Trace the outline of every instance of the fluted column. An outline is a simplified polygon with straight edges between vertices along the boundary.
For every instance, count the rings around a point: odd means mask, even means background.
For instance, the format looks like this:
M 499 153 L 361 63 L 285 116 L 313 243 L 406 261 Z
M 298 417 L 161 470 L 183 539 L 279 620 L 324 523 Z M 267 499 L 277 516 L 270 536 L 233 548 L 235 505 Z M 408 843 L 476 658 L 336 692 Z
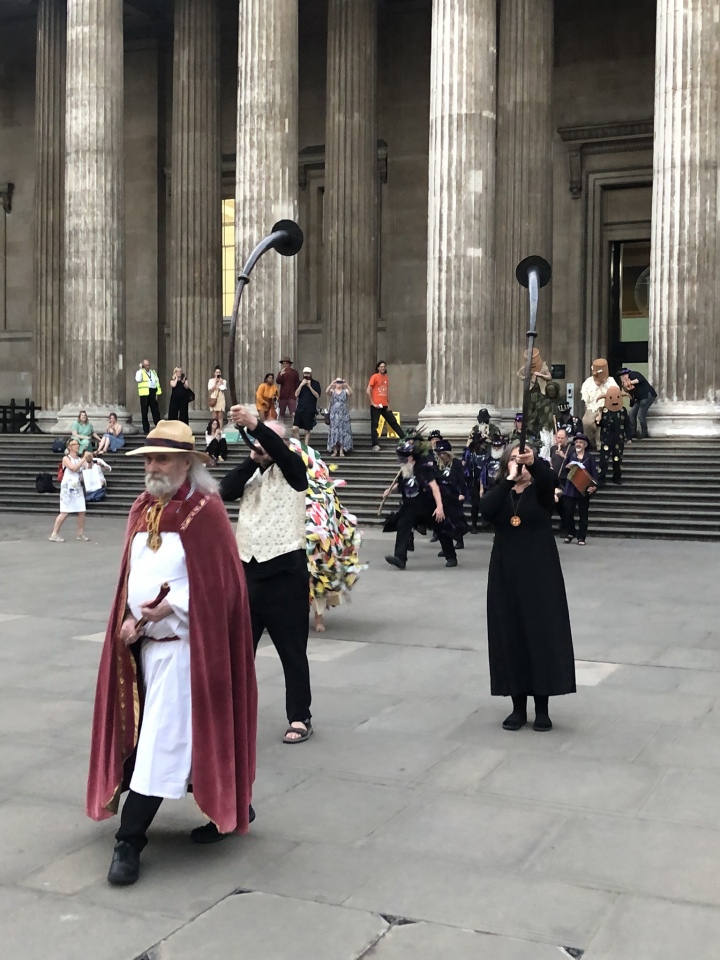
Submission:
M 493 294 L 494 266 L 495 140 L 496 125 L 495 50 L 496 25 L 495 0 L 433 0 L 430 105 L 427 332 L 428 336 L 427 403 L 419 418 L 433 425 L 460 417 L 474 419 L 479 404 L 490 407 L 494 340 L 495 307 Z
M 376 60 L 377 0 L 328 0 L 325 191 L 324 198 L 324 289 L 325 345 L 324 374 L 328 381 L 336 376 L 343 376 L 354 387 L 353 406 L 368 409 L 364 389 L 377 361 L 377 271 L 376 248 L 377 210 Z
M 239 271 L 252 249 L 271 229 L 275 221 L 287 218 L 297 220 L 298 104 L 298 0 L 240 0 L 236 179 L 236 264 Z M 237 381 L 239 397 L 253 404 L 257 386 L 269 371 L 277 372 L 279 359 L 287 352 L 296 361 L 296 257 L 282 257 L 271 252 L 265 255 L 253 273 L 252 283 L 243 297 L 238 326 L 237 359 Z
M 196 407 L 206 420 L 206 384 L 216 364 L 221 363 L 222 330 L 221 277 L 221 155 L 219 109 L 219 25 L 217 0 L 175 0 L 173 62 L 173 94 L 171 162 L 171 282 L 170 315 L 171 338 L 168 367 L 181 366 L 186 372 L 197 397 Z
M 61 405 L 61 360 L 63 352 L 63 216 L 64 208 L 66 11 L 66 0 L 40 0 L 37 21 L 35 125 L 36 148 L 34 254 L 35 332 L 35 363 L 33 397 L 42 408 L 42 418 L 55 420 Z
M 650 302 L 650 378 L 660 395 L 651 412 L 650 435 L 707 435 L 720 433 L 718 357 L 720 313 L 718 219 L 719 191 L 720 31 L 715 0 L 657 0 L 657 24 L 655 94 L 655 129 Z
M 495 401 L 500 408 L 516 408 L 521 401 L 522 383 L 516 376 L 522 366 L 528 319 L 528 294 L 517 282 L 514 269 L 525 256 L 536 254 L 552 260 L 552 88 L 554 0 L 500 0 L 498 71 L 496 237 L 496 280 Z M 540 352 L 549 360 L 551 302 L 549 286 L 540 298 L 538 322 Z
M 68 0 L 66 100 L 65 274 L 64 278 L 65 348 L 63 379 L 65 404 L 59 419 L 75 419 L 79 408 L 86 409 L 91 419 L 98 419 L 112 410 L 124 416 L 125 386 L 124 245 L 123 128 L 123 0 Z

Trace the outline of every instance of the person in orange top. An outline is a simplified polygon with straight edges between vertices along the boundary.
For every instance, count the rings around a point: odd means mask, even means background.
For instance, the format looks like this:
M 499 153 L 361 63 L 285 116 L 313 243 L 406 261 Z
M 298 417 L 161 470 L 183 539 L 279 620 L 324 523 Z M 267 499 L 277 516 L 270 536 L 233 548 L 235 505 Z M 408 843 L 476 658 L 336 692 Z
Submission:
M 256 393 L 256 405 L 259 419 L 262 421 L 273 420 L 277 419 L 277 413 L 276 402 L 279 398 L 279 391 L 275 381 L 273 373 L 267 373 L 263 381 L 258 387 Z
M 376 366 L 376 372 L 370 378 L 366 392 L 370 402 L 371 424 L 371 439 L 373 452 L 380 452 L 380 447 L 378 441 L 378 425 L 381 415 L 391 428 L 401 439 L 405 438 L 405 433 L 397 422 L 392 412 L 389 408 L 389 383 L 387 373 L 387 364 L 381 360 Z

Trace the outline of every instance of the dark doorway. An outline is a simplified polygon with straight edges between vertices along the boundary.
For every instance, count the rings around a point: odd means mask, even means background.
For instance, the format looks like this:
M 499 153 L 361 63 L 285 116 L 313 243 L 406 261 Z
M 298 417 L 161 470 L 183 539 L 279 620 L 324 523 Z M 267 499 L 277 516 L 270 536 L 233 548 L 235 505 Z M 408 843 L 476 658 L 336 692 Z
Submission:
M 612 241 L 611 249 L 610 341 L 608 347 L 608 357 L 610 372 L 614 377 L 624 365 L 647 375 L 648 370 L 649 307 L 650 255 L 650 239 L 646 240 Z

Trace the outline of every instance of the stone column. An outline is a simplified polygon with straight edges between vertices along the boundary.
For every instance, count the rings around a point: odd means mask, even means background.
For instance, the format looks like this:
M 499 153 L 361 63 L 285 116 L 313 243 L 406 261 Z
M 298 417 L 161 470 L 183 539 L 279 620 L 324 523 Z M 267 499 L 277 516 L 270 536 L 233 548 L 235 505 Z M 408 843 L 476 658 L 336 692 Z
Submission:
M 42 408 L 40 419 L 55 422 L 61 405 L 62 383 L 61 359 L 63 352 L 63 231 L 65 144 L 64 139 L 65 113 L 66 0 L 40 0 L 37 24 L 35 127 L 36 147 L 34 263 L 35 310 L 35 363 L 33 397 Z
M 490 407 L 496 312 L 494 298 L 494 227 L 496 100 L 495 77 L 496 0 L 433 0 L 431 70 L 429 162 L 427 368 L 427 405 L 419 415 L 420 421 L 441 429 L 463 429 L 475 420 L 478 406 Z
M 236 178 L 236 264 L 238 273 L 254 246 L 271 231 L 273 224 L 280 219 L 297 219 L 298 107 L 298 0 L 240 0 Z M 255 390 L 267 372 L 278 372 L 280 358 L 287 352 L 296 362 L 296 257 L 287 258 L 270 251 L 261 259 L 243 296 L 238 326 L 236 377 L 239 399 L 254 406 Z
M 496 317 L 494 387 L 494 401 L 508 413 L 516 411 L 522 401 L 522 381 L 516 376 L 523 363 L 529 312 L 527 291 L 518 284 L 515 275 L 516 266 L 526 255 L 537 254 L 552 261 L 552 198 L 553 190 L 551 102 L 552 92 L 554 0 L 500 0 L 498 84 L 495 313 Z M 540 298 L 538 314 L 538 349 L 549 363 L 551 299 L 548 286 Z
M 720 34 L 716 0 L 658 0 L 655 93 L 655 126 L 650 303 L 650 379 L 660 395 L 651 412 L 650 435 L 720 435 L 718 356 L 720 313 L 720 280 L 717 273 L 720 254 L 718 213 L 719 193 Z
M 68 0 L 66 99 L 65 254 L 64 298 L 65 318 L 63 381 L 65 404 L 59 416 L 60 423 L 75 420 L 79 409 L 85 409 L 98 427 L 110 410 L 127 419 L 125 410 L 124 223 L 123 156 L 123 0 Z
M 216 364 L 222 364 L 221 241 L 221 158 L 219 104 L 219 26 L 217 0 L 176 0 L 173 55 L 173 96 L 171 162 L 171 239 L 170 352 L 167 365 L 169 374 L 175 365 L 183 368 L 195 393 L 197 415 L 207 421 L 206 385 Z
M 324 197 L 324 289 L 325 345 L 324 372 L 327 383 L 336 376 L 344 376 L 355 390 L 351 406 L 364 410 L 368 408 L 365 388 L 377 362 L 377 262 L 376 258 L 377 200 L 376 65 L 377 0 L 328 0 L 325 190 Z

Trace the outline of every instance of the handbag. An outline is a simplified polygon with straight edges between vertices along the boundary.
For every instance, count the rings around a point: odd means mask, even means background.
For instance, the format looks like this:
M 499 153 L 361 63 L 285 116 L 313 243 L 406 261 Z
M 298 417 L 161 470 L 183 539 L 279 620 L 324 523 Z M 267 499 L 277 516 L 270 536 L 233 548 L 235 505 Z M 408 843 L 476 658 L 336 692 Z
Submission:
M 196 398 L 195 394 L 190 388 L 186 388 L 186 392 L 187 402 L 190 403 L 194 402 Z
M 219 396 L 219 390 L 215 390 L 210 393 L 209 400 L 209 406 L 212 410 L 215 407 Z
M 36 492 L 39 494 L 56 492 L 52 477 L 49 473 L 38 473 L 35 480 Z
M 52 448 L 52 453 L 64 453 L 65 449 L 67 445 L 67 440 L 63 438 L 58 438 L 53 441 Z
M 325 409 L 323 412 L 323 420 L 325 424 L 329 426 L 331 421 L 330 420 L 330 414 L 329 409 Z

